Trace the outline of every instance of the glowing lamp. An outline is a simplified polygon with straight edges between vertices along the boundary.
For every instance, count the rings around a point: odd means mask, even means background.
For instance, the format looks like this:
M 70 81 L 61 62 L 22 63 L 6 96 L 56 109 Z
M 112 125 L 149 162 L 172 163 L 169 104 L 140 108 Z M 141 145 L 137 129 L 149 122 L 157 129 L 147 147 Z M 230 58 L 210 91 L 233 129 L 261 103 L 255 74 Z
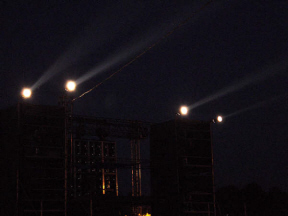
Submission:
M 187 115 L 188 113 L 188 107 L 184 106 L 183 105 L 180 109 L 180 114 L 183 115 Z
M 223 121 L 223 117 L 222 116 L 218 116 L 217 119 L 218 122 L 222 122 Z
M 76 87 L 76 83 L 73 81 L 68 81 L 66 84 L 66 89 L 65 87 L 66 90 L 71 92 L 74 91 L 75 91 Z
M 26 99 L 31 97 L 32 93 L 31 89 L 29 88 L 24 88 L 21 93 L 22 97 Z

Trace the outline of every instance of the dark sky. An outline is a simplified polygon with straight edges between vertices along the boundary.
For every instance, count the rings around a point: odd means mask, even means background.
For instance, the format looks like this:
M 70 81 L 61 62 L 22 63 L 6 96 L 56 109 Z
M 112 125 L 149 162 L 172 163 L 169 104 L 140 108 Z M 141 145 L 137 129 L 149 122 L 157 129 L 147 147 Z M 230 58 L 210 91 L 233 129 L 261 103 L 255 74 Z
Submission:
M 102 117 L 145 120 L 152 122 L 160 122 L 173 119 L 181 104 L 185 104 L 195 108 L 190 111 L 189 119 L 209 120 L 220 114 L 227 116 L 239 111 L 239 113 L 226 118 L 222 124 L 213 124 L 215 163 L 215 179 L 217 187 L 229 184 L 243 185 L 257 181 L 265 190 L 276 186 L 288 192 L 288 104 L 287 99 L 288 69 L 288 1 L 257 0 L 253 1 L 244 0 L 214 1 L 200 10 L 208 1 L 166 1 L 162 0 L 148 1 L 83 1 L 76 3 L 67 3 L 67 1 L 50 1 L 46 3 L 39 1 L 4 1 L 0 2 L 1 26 L 0 36 L 1 58 L 1 109 L 17 103 L 22 87 L 36 84 L 31 103 L 56 105 L 59 96 L 63 93 L 66 79 L 82 80 L 89 71 L 94 75 L 79 85 L 74 97 L 79 95 L 110 75 L 167 34 L 187 18 L 191 17 L 186 23 L 112 78 L 90 93 L 75 101 L 75 113 Z

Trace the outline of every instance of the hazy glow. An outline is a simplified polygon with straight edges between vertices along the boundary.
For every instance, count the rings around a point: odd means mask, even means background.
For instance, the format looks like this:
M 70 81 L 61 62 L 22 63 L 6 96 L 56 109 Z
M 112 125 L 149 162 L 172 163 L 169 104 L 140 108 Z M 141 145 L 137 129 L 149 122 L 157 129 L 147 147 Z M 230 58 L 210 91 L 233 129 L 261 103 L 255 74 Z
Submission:
M 81 59 L 80 57 L 81 57 L 78 53 L 78 51 L 75 51 L 75 53 L 73 53 L 73 50 L 69 50 L 63 54 L 57 61 L 46 70 L 40 78 L 36 81 L 32 87 L 32 89 L 38 88 L 57 74 L 62 72 L 66 70 L 70 67 L 78 63 Z
M 189 109 L 193 109 L 224 96 L 244 88 L 245 87 L 249 85 L 257 83 L 266 79 L 271 76 L 284 71 L 288 66 L 288 62 L 285 60 L 272 65 L 271 65 L 262 72 L 254 73 L 251 75 L 247 76 L 241 80 L 239 81 L 241 82 L 234 83 L 227 87 L 222 89 L 215 93 L 193 104 L 189 106 Z
M 217 119 L 218 122 L 222 122 L 223 120 L 222 116 L 218 116 Z
M 120 54 L 117 56 L 111 57 L 111 58 L 105 61 L 89 71 L 85 74 L 77 79 L 76 81 L 80 84 L 86 81 L 96 75 L 100 73 L 109 70 L 107 69 L 112 69 L 112 67 L 116 65 L 118 63 L 124 60 L 127 56 L 127 54 L 123 53 L 124 54 Z
M 85 27 L 83 32 L 77 37 L 73 40 L 69 47 L 63 53 L 42 75 L 33 85 L 31 88 L 33 90 L 39 87 L 49 80 L 57 74 L 62 72 L 68 69 L 77 64 L 86 57 L 95 51 L 101 45 L 105 44 L 105 41 L 107 41 L 107 37 L 102 36 L 107 35 L 105 31 L 106 28 L 102 28 L 103 32 L 99 36 L 99 22 L 96 23 L 91 21 L 91 25 Z M 111 31 L 108 28 L 107 31 Z
M 182 106 L 180 109 L 180 114 L 183 115 L 187 115 L 188 113 L 188 107 L 186 106 Z
M 122 31 L 122 25 L 116 26 L 112 33 L 110 28 L 107 28 L 107 23 L 103 24 L 103 26 L 99 23 L 92 22 L 90 26 L 77 38 L 73 41 L 71 45 L 43 74 L 33 85 L 31 88 L 33 90 L 39 87 L 49 80 L 55 75 L 64 71 L 72 67 L 77 64 L 88 55 L 94 52 L 100 45 L 104 47 L 105 43 L 108 39 L 110 43 L 112 38 L 106 36 L 109 35 L 117 35 L 117 31 Z M 109 56 L 105 60 L 98 64 L 78 79 L 76 81 L 77 84 L 81 84 L 83 82 L 100 73 L 108 70 L 120 63 L 131 60 L 132 57 L 136 55 L 144 49 L 150 44 L 154 42 L 157 38 L 162 37 L 163 29 L 158 28 L 152 30 L 154 31 L 150 31 L 145 35 L 137 38 L 133 41 L 130 41 L 126 44 L 121 45 L 122 49 Z M 114 19 L 111 19 L 111 25 L 113 21 L 114 23 Z M 98 30 L 101 29 L 101 32 Z
M 31 89 L 29 88 L 24 88 L 21 93 L 22 97 L 26 99 L 31 97 L 32 93 Z
M 73 81 L 68 81 L 66 84 L 66 89 L 65 87 L 66 90 L 72 92 L 70 91 L 75 91 L 76 87 L 76 83 Z
M 110 56 L 104 61 L 99 64 L 98 65 L 76 80 L 77 84 L 80 84 L 96 75 L 100 74 L 100 73 L 108 70 L 117 65 L 126 61 L 127 63 L 133 59 L 132 57 L 136 57 L 138 52 L 138 54 L 143 51 L 143 49 L 148 46 L 147 45 L 152 43 L 155 39 L 157 35 L 147 35 L 146 38 L 137 38 L 137 40 L 128 43 L 128 44 L 122 46 L 126 48 L 124 48 Z

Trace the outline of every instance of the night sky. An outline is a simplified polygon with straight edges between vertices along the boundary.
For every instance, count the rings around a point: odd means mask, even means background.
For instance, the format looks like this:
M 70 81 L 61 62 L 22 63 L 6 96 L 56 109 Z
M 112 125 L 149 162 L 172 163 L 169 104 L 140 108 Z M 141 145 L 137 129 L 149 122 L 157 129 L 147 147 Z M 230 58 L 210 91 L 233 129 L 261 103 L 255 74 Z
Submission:
M 143 120 L 155 123 L 173 119 L 180 106 L 184 104 L 191 107 L 188 119 L 209 120 L 220 114 L 227 116 L 221 124 L 213 124 L 213 135 L 215 166 L 215 182 L 217 187 L 233 184 L 241 187 L 255 181 L 266 190 L 274 186 L 288 192 L 288 98 L 287 94 L 288 80 L 288 1 L 258 0 L 241 0 L 217 1 L 207 4 L 208 1 L 166 1 L 162 0 L 148 1 L 83 1 L 76 3 L 65 1 L 50 1 L 46 3 L 39 1 L 8 1 L 2 0 L 0 4 L 1 28 L 0 34 L 1 66 L 1 108 L 15 105 L 20 98 L 21 87 L 34 87 L 33 95 L 29 102 L 39 104 L 57 105 L 58 97 L 63 94 L 66 79 L 78 80 L 79 84 L 73 96 L 76 97 L 91 88 L 140 54 L 152 44 L 156 45 L 99 87 L 74 102 L 74 113 L 102 117 Z M 143 145 L 144 157 L 148 157 L 148 148 Z M 180 23 L 184 24 L 177 28 Z

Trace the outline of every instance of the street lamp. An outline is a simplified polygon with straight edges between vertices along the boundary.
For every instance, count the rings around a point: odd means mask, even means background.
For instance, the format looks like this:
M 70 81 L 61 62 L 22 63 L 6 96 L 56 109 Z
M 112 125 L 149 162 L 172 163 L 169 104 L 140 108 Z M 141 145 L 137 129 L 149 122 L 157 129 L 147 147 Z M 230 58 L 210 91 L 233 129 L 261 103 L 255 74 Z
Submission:
M 219 115 L 218 117 L 217 115 L 217 120 L 218 122 L 222 122 L 223 121 L 223 117 Z
M 216 120 L 215 118 L 210 121 L 213 123 L 221 123 L 223 121 L 223 117 L 219 115 L 220 116 L 217 116 Z
M 71 81 L 67 81 L 65 89 L 67 90 L 65 91 L 73 92 L 71 91 L 75 91 L 76 87 L 76 83 L 77 82 L 73 81 L 69 80 Z
M 27 99 L 31 97 L 32 93 L 32 92 L 30 88 L 23 88 L 21 92 L 22 97 L 25 99 Z
M 181 106 L 180 111 L 180 115 L 187 115 L 188 113 L 188 107 L 186 106 Z
M 73 142 L 72 126 L 73 124 L 72 119 L 72 115 L 73 105 L 71 95 L 69 97 L 69 94 L 65 92 L 61 98 L 60 101 L 65 110 L 65 145 L 64 147 L 65 151 L 65 160 L 64 164 L 65 168 L 65 210 L 66 213 L 67 205 L 67 199 L 68 199 L 67 194 L 68 188 L 67 190 L 68 182 L 68 172 L 69 162 L 70 164 L 70 175 L 72 175 L 73 160 L 72 156 Z M 76 90 L 76 82 L 71 80 L 70 80 L 68 81 L 67 81 L 65 86 L 65 90 L 69 92 L 72 92 Z M 71 151 L 70 154 L 71 154 L 70 161 L 68 161 L 69 149 L 69 147 Z

